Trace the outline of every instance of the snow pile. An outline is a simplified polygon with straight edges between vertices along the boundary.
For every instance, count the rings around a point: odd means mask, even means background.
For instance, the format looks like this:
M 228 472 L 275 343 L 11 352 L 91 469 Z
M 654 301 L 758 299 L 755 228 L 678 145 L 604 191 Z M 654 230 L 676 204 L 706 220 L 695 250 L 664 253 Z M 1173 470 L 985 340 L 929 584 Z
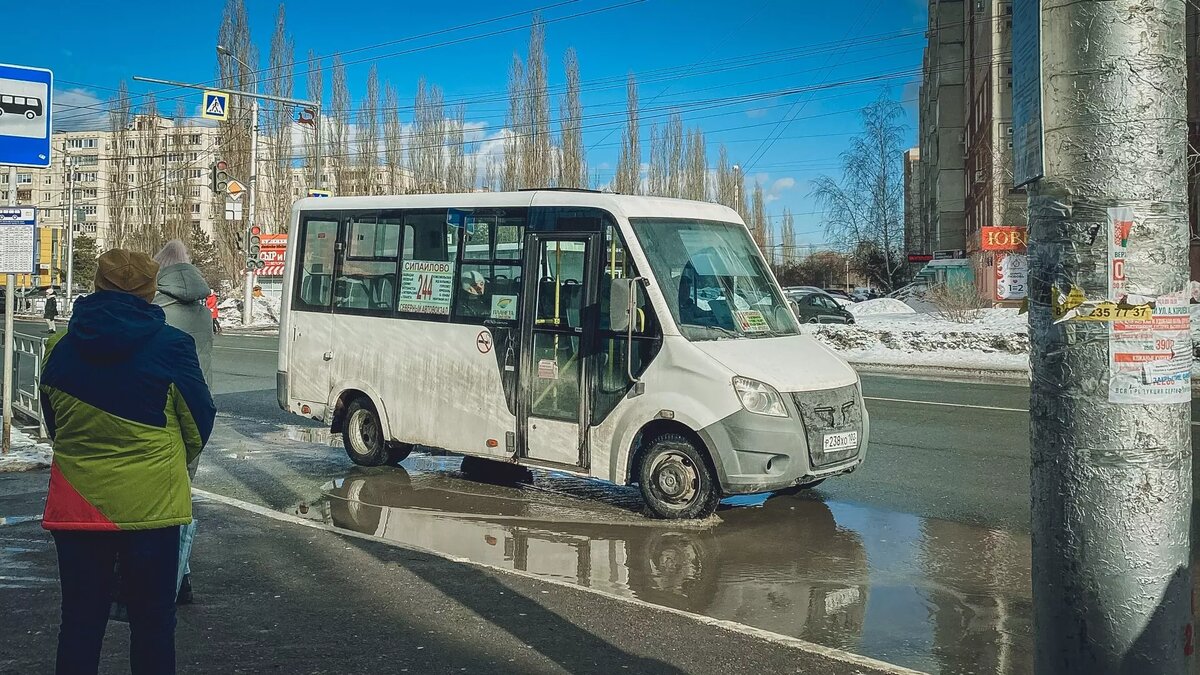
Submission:
M 270 295 L 254 298 L 251 327 L 259 328 L 274 327 L 278 326 L 281 312 L 281 303 L 280 299 Z M 237 299 L 226 299 L 219 304 L 219 318 L 223 328 L 238 328 L 242 326 L 240 303 Z
M 11 432 L 11 448 L 9 454 L 0 454 L 0 473 L 33 470 L 50 466 L 52 455 L 52 447 L 48 444 L 39 442 L 14 427 Z
M 850 305 L 848 309 L 855 317 L 879 315 L 906 314 L 912 314 L 916 311 L 904 302 L 891 298 L 877 298 Z
M 858 316 L 854 325 L 821 324 L 814 328 L 814 337 L 839 353 L 853 363 L 895 366 L 1013 371 L 1027 370 L 1029 349 L 1027 318 L 1015 309 L 984 309 L 969 323 L 955 323 L 926 314 L 917 314 L 910 307 L 908 312 L 888 314 L 870 313 Z

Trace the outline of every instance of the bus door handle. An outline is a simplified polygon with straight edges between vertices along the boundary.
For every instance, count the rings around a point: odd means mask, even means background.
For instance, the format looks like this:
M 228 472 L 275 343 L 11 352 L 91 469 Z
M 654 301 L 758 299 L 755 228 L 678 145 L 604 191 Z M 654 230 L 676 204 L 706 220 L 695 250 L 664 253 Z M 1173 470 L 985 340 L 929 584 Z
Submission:
M 333 358 L 333 353 L 332 351 L 328 351 L 323 354 L 323 359 L 326 361 L 331 361 Z

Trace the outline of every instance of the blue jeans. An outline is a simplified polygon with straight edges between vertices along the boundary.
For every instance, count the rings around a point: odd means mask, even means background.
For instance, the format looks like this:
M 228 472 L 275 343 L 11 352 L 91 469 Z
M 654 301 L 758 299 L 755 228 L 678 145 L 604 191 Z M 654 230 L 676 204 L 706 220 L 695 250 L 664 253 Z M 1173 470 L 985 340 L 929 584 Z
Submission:
M 56 672 L 60 674 L 96 673 L 111 605 L 117 565 L 121 568 L 121 593 L 127 602 L 130 626 L 130 664 L 132 673 L 175 673 L 175 612 L 176 584 L 180 538 L 180 526 L 149 530 L 112 532 L 53 531 L 58 556 L 62 595 L 62 612 L 58 643 Z

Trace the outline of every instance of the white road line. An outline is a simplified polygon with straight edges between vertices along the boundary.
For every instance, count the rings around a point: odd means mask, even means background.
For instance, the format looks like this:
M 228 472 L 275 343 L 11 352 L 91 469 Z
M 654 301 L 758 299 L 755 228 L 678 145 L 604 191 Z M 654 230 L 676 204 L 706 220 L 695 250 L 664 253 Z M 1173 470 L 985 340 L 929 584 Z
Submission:
M 1027 409 L 975 405 L 919 400 L 914 400 L 864 396 L 864 400 L 885 402 L 946 407 L 1013 412 L 1028 413 Z
M 952 403 L 921 400 L 914 400 L 864 396 L 864 400 L 919 405 L 928 405 L 932 406 L 984 410 L 990 410 L 1008 412 L 1028 413 L 1029 411 L 1025 409 Z M 1192 422 L 1191 426 L 1196 427 L 1200 427 L 1200 422 Z
M 277 350 L 269 349 L 254 348 L 236 347 L 220 345 L 214 345 L 213 349 L 218 349 L 242 351 L 260 352 L 269 353 L 278 353 Z
M 277 511 L 251 503 L 193 487 L 194 495 L 276 520 L 403 549 L 417 551 L 457 563 L 470 565 L 503 574 L 509 574 L 535 580 L 548 584 L 594 594 L 625 603 L 685 617 L 704 624 L 747 635 L 853 665 L 903 675 L 921 675 L 920 672 L 857 654 L 727 620 L 713 618 L 644 601 L 521 570 L 501 567 L 442 552 L 344 529 Z

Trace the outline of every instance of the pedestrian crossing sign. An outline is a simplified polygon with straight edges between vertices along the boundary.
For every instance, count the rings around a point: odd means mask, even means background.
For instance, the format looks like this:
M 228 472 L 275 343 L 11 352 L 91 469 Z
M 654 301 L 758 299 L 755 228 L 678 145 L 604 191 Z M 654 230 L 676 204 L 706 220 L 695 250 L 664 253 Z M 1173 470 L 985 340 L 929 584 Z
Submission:
M 222 92 L 204 91 L 202 117 L 207 119 L 228 120 L 228 103 L 229 95 Z

